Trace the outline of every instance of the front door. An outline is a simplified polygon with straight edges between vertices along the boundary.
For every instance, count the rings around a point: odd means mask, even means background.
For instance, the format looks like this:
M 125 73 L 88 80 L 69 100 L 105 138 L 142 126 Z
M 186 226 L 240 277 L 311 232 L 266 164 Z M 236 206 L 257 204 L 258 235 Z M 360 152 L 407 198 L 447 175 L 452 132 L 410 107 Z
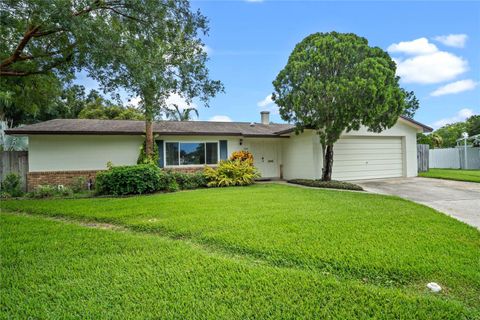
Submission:
M 271 178 L 279 176 L 278 171 L 277 150 L 277 146 L 275 142 L 270 142 L 252 142 L 250 150 L 252 152 L 254 159 L 254 166 L 260 171 L 261 177 L 266 178 Z

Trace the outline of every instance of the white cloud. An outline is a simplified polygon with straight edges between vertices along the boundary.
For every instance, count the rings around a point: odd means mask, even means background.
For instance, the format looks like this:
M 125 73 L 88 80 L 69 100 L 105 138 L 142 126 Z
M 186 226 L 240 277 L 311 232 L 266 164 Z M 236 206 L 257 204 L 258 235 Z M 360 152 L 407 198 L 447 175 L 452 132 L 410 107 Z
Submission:
M 187 102 L 184 98 L 177 94 L 171 94 L 166 100 L 166 104 L 167 108 L 173 109 L 173 105 L 177 105 L 181 111 L 187 108 L 193 108 L 197 109 L 197 105 L 193 102 L 189 104 Z
M 399 54 L 401 56 L 393 58 L 397 65 L 397 75 L 400 76 L 403 82 L 408 83 L 430 84 L 450 81 L 468 70 L 468 62 L 464 59 L 449 52 L 441 51 L 425 37 L 414 40 L 395 43 L 391 45 L 386 49 L 390 52 Z
M 439 128 L 445 125 L 464 121 L 468 118 L 475 114 L 475 112 L 471 109 L 465 108 L 460 110 L 459 110 L 455 116 L 448 118 L 441 119 L 435 122 L 432 126 L 434 129 Z
M 258 102 L 257 101 L 257 106 L 261 108 L 259 109 L 262 111 L 269 111 L 272 115 L 276 115 L 279 114 L 279 110 L 277 105 L 276 105 L 272 99 L 272 95 L 271 94 L 267 96 L 262 100 Z
M 433 39 L 447 46 L 462 48 L 464 47 L 468 37 L 466 34 L 451 34 L 449 35 L 445 35 L 434 37 Z
M 431 54 L 421 55 L 405 59 L 394 59 L 397 64 L 397 75 L 406 83 L 412 83 L 429 84 L 438 83 L 451 80 L 460 75 L 468 70 L 468 62 L 462 58 L 448 52 L 439 51 Z
M 209 119 L 209 121 L 218 122 L 232 122 L 232 119 L 230 117 L 223 115 L 215 115 Z
M 129 103 L 136 108 L 138 108 L 141 102 L 142 101 L 140 97 L 136 96 L 138 97 L 134 97 L 129 100 Z
M 459 93 L 465 91 L 472 90 L 479 84 L 470 79 L 466 79 L 468 80 L 462 80 L 450 83 L 440 87 L 431 93 L 431 96 L 440 96 L 450 94 L 454 94 Z
M 428 41 L 428 39 L 423 37 L 415 40 L 410 41 L 406 41 L 392 44 L 386 49 L 390 52 L 395 53 L 403 53 L 413 55 L 425 54 L 429 54 L 437 52 L 438 48 L 433 44 Z
M 192 102 L 189 105 L 186 100 L 178 94 L 174 93 L 176 94 L 172 94 L 166 99 L 165 104 L 166 102 L 166 107 L 170 109 L 173 109 L 173 105 L 177 105 L 181 111 L 187 108 L 193 108 L 197 109 L 197 105 L 196 104 Z M 141 104 L 142 100 L 139 96 L 130 99 L 129 102 L 132 106 L 137 107 Z
M 271 94 L 267 96 L 262 100 L 258 102 L 257 101 L 257 106 L 261 107 L 265 107 L 273 103 L 272 96 Z

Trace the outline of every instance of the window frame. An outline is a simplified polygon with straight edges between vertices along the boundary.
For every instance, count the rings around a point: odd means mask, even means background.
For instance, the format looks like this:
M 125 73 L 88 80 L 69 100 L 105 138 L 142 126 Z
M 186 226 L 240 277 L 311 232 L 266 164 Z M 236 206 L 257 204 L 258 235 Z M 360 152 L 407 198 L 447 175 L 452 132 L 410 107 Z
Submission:
M 166 140 L 162 143 L 164 143 L 163 153 L 164 165 L 165 168 L 189 167 L 196 167 L 213 166 L 218 164 L 220 160 L 220 140 L 207 140 L 203 141 L 187 140 Z M 189 143 L 204 144 L 204 150 L 205 164 L 180 164 L 180 151 L 181 149 L 179 145 L 183 143 Z M 178 165 L 167 165 L 167 158 L 166 151 L 167 149 L 166 144 L 169 143 L 178 143 Z M 207 164 L 207 150 L 206 143 L 216 143 L 217 147 L 217 162 L 215 163 Z

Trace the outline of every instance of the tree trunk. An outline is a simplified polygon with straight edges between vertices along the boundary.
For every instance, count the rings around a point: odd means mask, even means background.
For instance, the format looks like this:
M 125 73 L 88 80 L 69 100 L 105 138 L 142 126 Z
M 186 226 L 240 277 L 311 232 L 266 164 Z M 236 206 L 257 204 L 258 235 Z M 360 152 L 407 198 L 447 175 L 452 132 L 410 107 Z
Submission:
M 153 131 L 152 120 L 150 119 L 146 119 L 145 124 L 146 137 L 145 146 L 145 152 L 147 159 L 151 159 L 153 155 L 153 142 L 154 144 L 153 137 Z
M 325 148 L 323 154 L 324 155 L 323 160 L 322 180 L 325 181 L 331 181 L 332 172 L 333 166 L 333 145 L 327 145 L 326 148 L 323 145 L 322 148 Z

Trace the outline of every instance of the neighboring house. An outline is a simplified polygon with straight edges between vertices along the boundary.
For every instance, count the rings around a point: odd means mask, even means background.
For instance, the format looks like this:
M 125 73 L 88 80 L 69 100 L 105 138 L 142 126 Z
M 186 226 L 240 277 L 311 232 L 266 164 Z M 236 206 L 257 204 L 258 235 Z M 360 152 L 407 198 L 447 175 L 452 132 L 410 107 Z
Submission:
M 262 112 L 261 123 L 188 121 L 161 121 L 153 124 L 160 156 L 159 163 L 160 167 L 184 171 L 200 170 L 204 165 L 214 165 L 226 158 L 234 151 L 247 150 L 253 153 L 254 163 L 264 178 L 321 178 L 322 154 L 318 137 L 312 129 L 296 135 L 293 125 L 269 123 L 269 112 Z M 140 146 L 144 139 L 144 121 L 116 120 L 58 119 L 8 130 L 8 134 L 18 136 L 29 136 L 29 166 L 28 183 L 30 188 L 40 184 L 66 184 L 74 178 L 80 176 L 93 178 L 97 171 L 106 169 L 107 161 L 117 165 L 131 165 L 136 163 L 139 154 Z M 395 126 L 379 134 L 369 132 L 365 129 L 344 134 L 334 147 L 334 156 L 333 179 L 342 180 L 368 179 L 394 177 L 409 177 L 417 175 L 417 159 L 416 136 L 418 132 L 432 131 L 432 129 L 413 120 L 401 117 Z

